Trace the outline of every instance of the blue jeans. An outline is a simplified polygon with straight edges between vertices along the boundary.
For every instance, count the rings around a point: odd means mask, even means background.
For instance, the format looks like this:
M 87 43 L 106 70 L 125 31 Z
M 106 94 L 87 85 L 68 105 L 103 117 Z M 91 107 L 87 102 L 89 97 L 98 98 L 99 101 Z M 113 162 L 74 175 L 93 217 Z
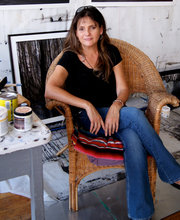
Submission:
M 128 213 L 128 217 L 135 220 L 145 220 L 150 219 L 153 214 L 154 210 L 152 195 L 151 193 L 148 175 L 147 154 L 149 154 L 153 156 L 156 162 L 158 170 L 159 175 L 162 181 L 172 184 L 180 179 L 180 166 L 168 151 L 167 151 L 158 135 L 155 131 L 150 124 L 142 111 L 136 108 L 132 107 L 123 107 L 120 112 L 119 128 L 115 136 L 123 142 L 124 148 L 124 159 L 126 174 L 127 195 Z M 85 130 L 89 130 L 90 126 L 90 122 L 85 110 L 83 110 L 79 115 L 77 119 L 79 126 L 82 126 Z M 104 121 L 108 110 L 108 108 L 97 108 Z M 100 136 L 104 136 L 104 132 L 101 127 L 97 135 Z

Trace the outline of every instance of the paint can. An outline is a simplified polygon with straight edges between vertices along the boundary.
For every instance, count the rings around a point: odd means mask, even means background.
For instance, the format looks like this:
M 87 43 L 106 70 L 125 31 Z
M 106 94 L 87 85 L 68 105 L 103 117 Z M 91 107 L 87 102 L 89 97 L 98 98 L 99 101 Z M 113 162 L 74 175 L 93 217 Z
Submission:
M 166 104 L 166 106 L 163 106 L 161 112 L 161 116 L 165 118 L 169 118 L 170 114 L 170 106 L 169 108 Z
M 8 132 L 8 111 L 5 107 L 1 106 L 0 107 L 0 136 L 3 136 L 7 134 Z
M 27 131 L 32 129 L 32 108 L 27 106 L 19 106 L 21 107 L 17 107 L 14 111 L 14 127 L 16 130 L 23 131 Z
M 8 111 L 8 121 L 13 121 L 14 110 L 17 106 L 18 105 L 17 98 L 17 93 L 12 91 L 5 91 L 6 92 L 2 92 L 0 95 L 0 106 L 6 107 L 6 108 Z

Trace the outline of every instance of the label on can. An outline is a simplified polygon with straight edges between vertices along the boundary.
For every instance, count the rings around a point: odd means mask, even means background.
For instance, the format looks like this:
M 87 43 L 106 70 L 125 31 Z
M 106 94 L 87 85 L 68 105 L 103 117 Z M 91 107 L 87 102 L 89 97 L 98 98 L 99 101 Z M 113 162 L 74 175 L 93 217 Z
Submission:
M 13 112 L 14 114 L 14 109 L 16 108 L 18 104 L 17 99 L 17 94 L 14 92 L 4 92 L 0 94 L 0 106 L 3 106 L 7 108 L 8 112 L 8 121 L 13 121 L 14 117 L 13 114 L 14 116 Z
M 2 136 L 8 133 L 8 112 L 6 108 L 1 106 L 0 107 L 0 136 Z

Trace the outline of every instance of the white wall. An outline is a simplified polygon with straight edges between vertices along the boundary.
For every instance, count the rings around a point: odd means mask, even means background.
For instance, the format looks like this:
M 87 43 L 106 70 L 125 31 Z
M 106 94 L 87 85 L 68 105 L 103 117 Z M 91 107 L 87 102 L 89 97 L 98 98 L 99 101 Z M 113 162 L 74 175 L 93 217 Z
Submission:
M 174 3 L 167 6 L 113 6 L 99 7 L 99 9 L 103 14 L 107 23 L 108 32 L 111 37 L 119 38 L 123 40 L 127 41 L 136 46 L 146 53 L 152 60 L 159 71 L 174 69 L 180 68 L 180 1 L 174 0 Z M 90 0 L 70 0 L 69 5 L 60 4 L 58 6 L 49 5 L 8 7 L 4 7 L 0 6 L 0 79 L 7 75 L 9 81 L 12 81 L 11 65 L 10 64 L 8 40 L 8 35 L 13 34 L 56 31 L 68 29 L 75 11 L 79 6 L 92 4 Z M 58 22 L 59 17 L 61 17 L 63 21 Z M 55 22 L 50 21 L 51 16 Z

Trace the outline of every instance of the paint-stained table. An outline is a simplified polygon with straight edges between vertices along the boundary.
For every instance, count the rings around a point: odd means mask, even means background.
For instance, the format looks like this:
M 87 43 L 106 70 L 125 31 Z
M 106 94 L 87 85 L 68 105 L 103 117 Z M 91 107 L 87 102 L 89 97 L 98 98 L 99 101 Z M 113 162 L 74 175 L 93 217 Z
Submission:
M 36 115 L 37 114 L 33 113 L 33 126 L 32 130 L 24 132 L 15 130 L 13 124 L 9 124 L 9 129 L 8 133 L 4 136 L 0 137 L 0 181 L 24 175 L 28 175 L 30 178 L 31 205 L 31 220 L 44 220 L 44 213 L 43 190 L 43 175 L 42 152 L 42 146 L 40 146 L 49 142 L 51 138 L 51 132 L 42 122 Z

